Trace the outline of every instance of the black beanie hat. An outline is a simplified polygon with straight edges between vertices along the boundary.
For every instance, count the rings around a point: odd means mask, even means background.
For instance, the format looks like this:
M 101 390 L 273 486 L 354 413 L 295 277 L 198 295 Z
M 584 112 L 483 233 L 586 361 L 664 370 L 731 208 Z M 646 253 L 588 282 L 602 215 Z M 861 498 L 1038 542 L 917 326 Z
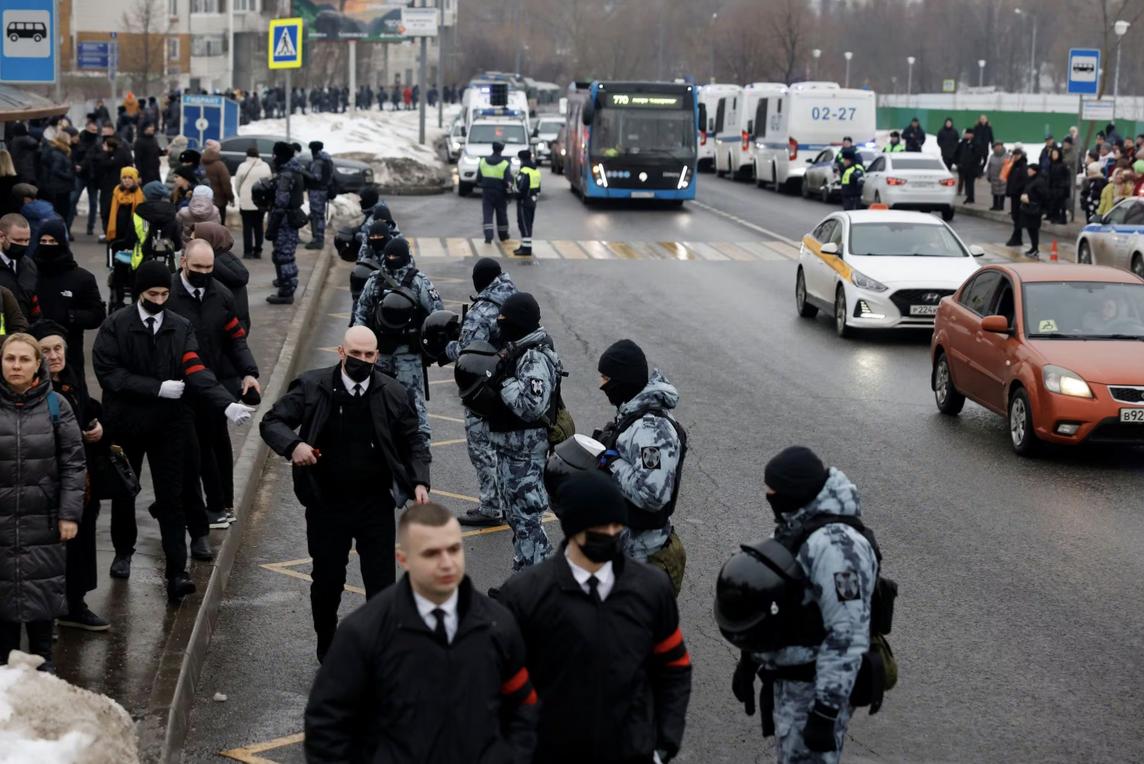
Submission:
M 474 287 L 478 293 L 485 289 L 502 273 L 502 269 L 498 261 L 492 258 L 484 257 L 478 260 L 473 269 L 472 274 L 472 279 Z
M 143 262 L 136 271 L 134 284 L 135 294 L 139 295 L 149 289 L 157 287 L 170 288 L 172 280 L 172 275 L 163 261 L 156 259 Z
M 611 523 L 628 524 L 628 513 L 626 500 L 613 479 L 597 471 L 587 471 L 570 475 L 561 482 L 558 515 L 562 530 L 566 538 L 590 528 Z
M 410 262 L 411 258 L 409 243 L 404 237 L 399 236 L 394 238 L 385 246 L 384 253 L 385 260 L 395 259 L 399 261 L 402 266 Z
M 522 337 L 534 331 L 539 328 L 541 315 L 538 303 L 530 293 L 518 292 L 506 299 L 500 310 L 499 315 L 504 317 L 505 321 L 518 329 Z
M 174 171 L 175 175 L 184 179 L 192 186 L 196 185 L 198 183 L 198 179 L 195 174 L 192 166 L 188 164 L 178 166 Z
M 599 373 L 617 382 L 638 385 L 641 389 L 648 383 L 648 366 L 646 358 L 642 350 L 636 343 L 629 339 L 621 339 L 605 350 L 598 363 L 598 369 Z
M 767 463 L 764 474 L 766 485 L 780 495 L 802 503 L 808 502 L 814 499 L 822 489 L 829 475 L 827 468 L 812 450 L 803 446 L 793 446 L 785 449 Z
M 28 331 L 38 342 L 49 336 L 60 336 L 66 340 L 68 336 L 68 332 L 62 325 L 55 321 L 48 319 L 43 319 L 35 322 L 29 327 Z
M 201 154 L 197 151 L 193 149 L 186 149 L 178 157 L 180 163 L 184 164 L 197 165 L 201 163 Z
M 290 144 L 278 140 L 273 146 L 272 151 L 274 157 L 284 163 L 290 160 L 294 155 L 294 151 Z
M 320 152 L 324 147 L 323 142 L 319 141 L 311 141 L 308 145 L 309 149 L 313 152 Z

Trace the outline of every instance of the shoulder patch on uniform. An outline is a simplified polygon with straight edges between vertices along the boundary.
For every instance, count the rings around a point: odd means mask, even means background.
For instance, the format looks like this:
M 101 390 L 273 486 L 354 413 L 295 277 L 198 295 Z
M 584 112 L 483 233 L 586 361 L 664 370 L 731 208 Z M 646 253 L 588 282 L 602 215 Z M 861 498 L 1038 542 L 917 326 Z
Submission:
M 660 468 L 661 464 L 661 456 L 659 447 L 641 447 L 641 461 L 644 468 L 650 470 L 655 470 Z
M 840 602 L 851 601 L 860 599 L 860 587 L 858 575 L 854 570 L 847 570 L 838 572 L 834 574 L 834 579 L 837 597 Z
M 436 301 L 441 301 L 440 295 L 438 291 L 434 286 L 428 289 L 428 294 L 431 300 Z
M 545 389 L 544 380 L 537 378 L 532 378 L 530 381 L 532 395 L 542 395 Z

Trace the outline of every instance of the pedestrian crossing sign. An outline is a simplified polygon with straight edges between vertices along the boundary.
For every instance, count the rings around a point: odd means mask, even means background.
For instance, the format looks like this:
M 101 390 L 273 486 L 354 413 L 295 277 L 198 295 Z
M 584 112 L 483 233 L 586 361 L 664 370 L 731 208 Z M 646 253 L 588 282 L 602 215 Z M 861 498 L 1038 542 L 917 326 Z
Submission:
M 301 68 L 302 64 L 302 40 L 303 18 L 282 18 L 271 20 L 269 30 L 268 53 L 268 65 L 271 70 Z

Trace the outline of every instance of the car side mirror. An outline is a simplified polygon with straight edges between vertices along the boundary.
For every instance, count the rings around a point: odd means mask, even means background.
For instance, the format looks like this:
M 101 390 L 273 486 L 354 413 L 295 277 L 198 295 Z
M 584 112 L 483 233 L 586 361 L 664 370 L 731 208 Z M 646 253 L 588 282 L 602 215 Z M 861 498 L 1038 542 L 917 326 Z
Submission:
M 839 252 L 838 245 L 832 242 L 821 245 L 820 252 L 821 254 L 828 255 L 838 256 Z
M 814 162 L 814 158 L 808 158 L 804 161 L 808 164 L 813 164 Z
M 1007 318 L 1001 315 L 991 315 L 983 318 L 981 326 L 982 331 L 1001 334 L 1011 334 L 1012 330 L 1010 326 Z
M 981 246 L 975 245 L 971 245 L 968 249 L 971 256 L 976 257 L 981 257 L 985 255 L 985 250 Z

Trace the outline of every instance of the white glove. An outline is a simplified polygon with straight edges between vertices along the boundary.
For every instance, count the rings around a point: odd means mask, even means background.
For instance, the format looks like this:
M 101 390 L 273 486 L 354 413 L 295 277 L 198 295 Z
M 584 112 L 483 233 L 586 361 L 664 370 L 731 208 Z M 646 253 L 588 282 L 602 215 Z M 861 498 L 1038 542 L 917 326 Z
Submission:
M 161 398 L 176 400 L 182 397 L 185 387 L 185 382 L 178 380 L 166 380 L 161 382 L 160 389 L 158 395 Z
M 228 405 L 224 411 L 225 415 L 230 422 L 236 425 L 243 425 L 249 422 L 255 409 L 236 402 Z

